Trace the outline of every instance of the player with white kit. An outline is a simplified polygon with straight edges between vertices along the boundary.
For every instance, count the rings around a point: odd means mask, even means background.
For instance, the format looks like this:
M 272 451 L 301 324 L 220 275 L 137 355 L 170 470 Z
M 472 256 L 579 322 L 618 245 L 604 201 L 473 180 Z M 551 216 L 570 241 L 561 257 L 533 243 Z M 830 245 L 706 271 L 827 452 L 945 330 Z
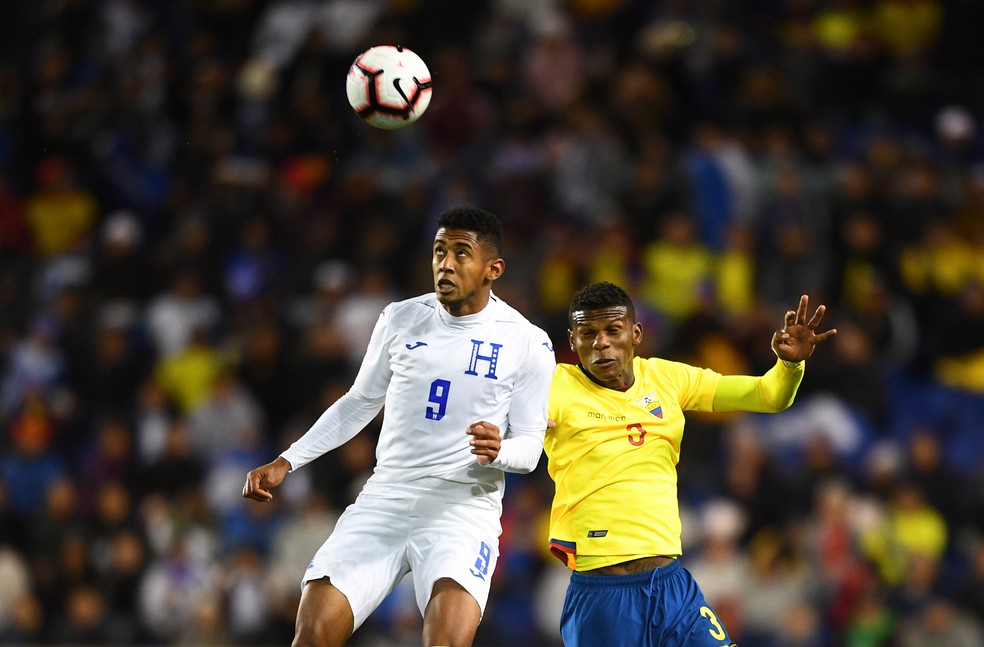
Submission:
M 546 334 L 491 292 L 492 283 L 504 272 L 501 224 L 493 214 L 474 208 L 458 207 L 441 214 L 433 248 L 434 293 L 387 305 L 375 326 L 363 364 L 350 390 L 323 413 L 307 433 L 272 462 L 249 472 L 242 495 L 263 502 L 287 474 L 351 439 L 385 407 L 374 472 L 307 569 L 297 620 L 294 646 L 343 644 L 409 571 L 412 575 L 418 605 L 424 618 L 423 645 L 471 645 L 483 614 L 498 553 L 504 472 L 528 473 L 535 468 L 542 450 L 550 383 L 555 364 L 553 349 Z

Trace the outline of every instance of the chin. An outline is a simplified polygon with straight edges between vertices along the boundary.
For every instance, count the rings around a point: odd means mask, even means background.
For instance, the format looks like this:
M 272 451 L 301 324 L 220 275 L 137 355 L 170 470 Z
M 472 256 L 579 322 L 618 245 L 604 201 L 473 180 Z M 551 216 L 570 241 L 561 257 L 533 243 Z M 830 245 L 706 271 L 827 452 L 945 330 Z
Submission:
M 595 379 L 607 385 L 616 384 L 620 382 L 621 373 L 603 373 L 601 374 L 594 374 Z
M 462 304 L 463 300 L 455 298 L 451 295 L 437 293 L 436 296 L 439 303 L 446 308 L 450 310 L 454 310 Z

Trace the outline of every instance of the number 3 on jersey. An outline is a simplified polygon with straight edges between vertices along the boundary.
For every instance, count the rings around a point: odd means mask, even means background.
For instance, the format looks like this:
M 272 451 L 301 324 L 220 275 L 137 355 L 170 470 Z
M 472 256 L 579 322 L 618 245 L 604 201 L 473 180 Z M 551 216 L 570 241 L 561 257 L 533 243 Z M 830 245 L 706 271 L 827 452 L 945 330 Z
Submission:
M 445 415 L 450 387 L 450 381 L 442 379 L 436 379 L 431 383 L 430 390 L 429 401 L 433 406 L 427 406 L 425 413 L 425 417 L 430 420 L 440 421 Z

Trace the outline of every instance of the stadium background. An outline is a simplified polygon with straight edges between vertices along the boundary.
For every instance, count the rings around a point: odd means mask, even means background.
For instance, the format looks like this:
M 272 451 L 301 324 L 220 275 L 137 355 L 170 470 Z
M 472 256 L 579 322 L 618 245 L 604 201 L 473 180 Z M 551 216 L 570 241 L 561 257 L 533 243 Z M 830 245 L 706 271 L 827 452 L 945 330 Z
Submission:
M 979 125 L 984 111 L 984 5 L 970 0 L 527 1 L 377 0 L 42 0 L 4 4 L 0 41 L 0 644 L 227 645 L 288 644 L 303 566 L 371 468 L 375 427 L 289 478 L 273 505 L 248 504 L 239 497 L 243 475 L 295 439 L 349 383 L 375 318 L 384 303 L 430 290 L 429 245 L 437 212 L 467 202 L 499 213 L 507 225 L 507 272 L 496 291 L 549 331 L 563 360 L 566 301 L 581 282 L 605 278 L 627 286 L 637 300 L 648 333 L 645 351 L 730 371 L 760 372 L 772 362 L 769 333 L 802 292 L 825 304 L 840 334 L 811 360 L 795 407 L 778 416 L 690 417 L 680 472 L 687 563 L 743 647 L 984 645 L 984 146 Z M 541 465 L 533 476 L 509 478 L 500 564 L 477 645 L 553 645 L 567 573 L 544 550 L 551 484 Z M 344 75 L 357 52 L 379 43 L 402 43 L 424 56 L 435 79 L 434 99 L 422 121 L 399 132 L 374 131 L 355 119 L 344 99 Z M 417 644 L 420 620 L 402 586 L 356 636 L 353 645 Z

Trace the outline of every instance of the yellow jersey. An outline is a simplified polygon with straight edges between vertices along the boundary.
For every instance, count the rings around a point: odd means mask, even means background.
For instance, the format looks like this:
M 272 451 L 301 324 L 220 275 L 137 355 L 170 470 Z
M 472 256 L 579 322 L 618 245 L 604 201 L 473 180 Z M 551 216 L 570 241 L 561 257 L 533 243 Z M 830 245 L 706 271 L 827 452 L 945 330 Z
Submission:
M 634 357 L 633 362 L 634 383 L 625 391 L 610 389 L 593 382 L 579 366 L 561 363 L 556 366 L 551 388 L 549 415 L 555 426 L 547 430 L 544 447 L 548 458 L 548 471 L 556 486 L 550 521 L 550 550 L 573 570 L 589 570 L 642 557 L 658 555 L 677 556 L 682 552 L 676 469 L 684 430 L 684 411 L 744 410 L 749 411 L 781 411 L 791 404 L 803 374 L 803 366 L 789 367 L 780 362 L 763 376 L 723 376 L 715 371 L 665 359 Z

